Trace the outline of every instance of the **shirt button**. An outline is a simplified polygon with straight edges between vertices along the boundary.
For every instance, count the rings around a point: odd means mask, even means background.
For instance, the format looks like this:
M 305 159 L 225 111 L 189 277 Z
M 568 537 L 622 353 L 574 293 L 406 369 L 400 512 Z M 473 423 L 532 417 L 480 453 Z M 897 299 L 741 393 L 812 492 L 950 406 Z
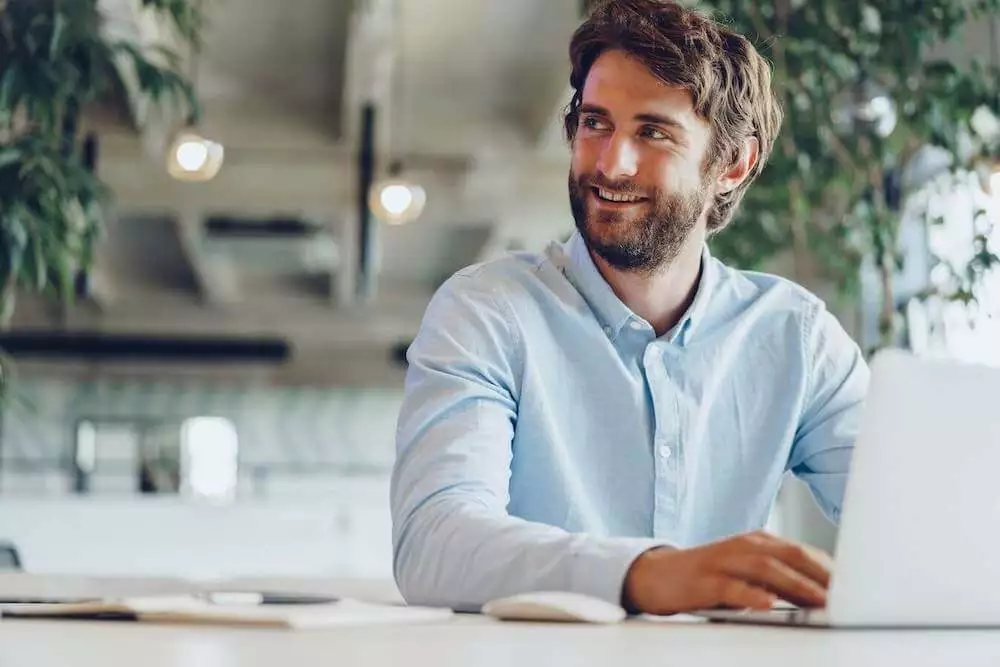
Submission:
M 644 326 L 641 322 L 634 320 L 630 323 L 630 327 L 634 330 L 638 331 L 643 329 L 645 327 Z
M 604 332 L 609 338 L 613 336 L 613 331 L 611 327 L 609 326 L 605 326 L 603 330 L 604 330 Z
M 659 448 L 659 453 L 662 458 L 667 459 L 671 456 L 672 452 L 671 448 L 667 445 L 661 445 Z

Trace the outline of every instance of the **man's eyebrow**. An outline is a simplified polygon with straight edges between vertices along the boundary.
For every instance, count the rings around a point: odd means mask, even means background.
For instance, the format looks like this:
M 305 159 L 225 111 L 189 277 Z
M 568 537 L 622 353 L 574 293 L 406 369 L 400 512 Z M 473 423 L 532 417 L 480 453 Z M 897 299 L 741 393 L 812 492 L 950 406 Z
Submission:
M 610 113 L 604 108 L 597 105 L 588 103 L 584 103 L 579 107 L 578 112 L 581 113 L 588 113 L 606 116 L 610 116 Z
M 635 115 L 635 120 L 643 122 L 659 124 L 670 127 L 673 127 L 685 131 L 687 129 L 682 122 L 674 118 L 657 114 L 647 113 L 644 113 Z

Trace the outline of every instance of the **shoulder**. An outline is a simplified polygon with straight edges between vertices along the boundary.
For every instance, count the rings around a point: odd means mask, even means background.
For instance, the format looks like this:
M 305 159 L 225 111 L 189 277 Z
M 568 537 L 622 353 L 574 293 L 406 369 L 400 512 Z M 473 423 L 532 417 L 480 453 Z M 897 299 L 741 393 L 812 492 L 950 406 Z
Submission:
M 813 314 L 826 308 L 822 299 L 801 285 L 789 279 L 769 273 L 733 269 L 717 261 L 720 278 L 720 287 L 729 291 L 731 295 L 748 305 L 765 302 L 781 311 Z
M 758 323 L 769 337 L 782 341 L 786 348 L 797 347 L 806 358 L 808 366 L 814 371 L 830 364 L 864 365 L 859 347 L 839 320 L 828 308 L 824 300 L 804 287 L 786 278 L 766 273 L 731 269 L 720 264 L 719 292 L 732 311 L 731 315 L 735 320 L 744 319 Z
M 555 266 L 549 253 L 521 252 L 511 252 L 494 259 L 468 266 L 458 271 L 442 284 L 435 295 L 435 300 L 448 299 L 458 299 L 509 314 L 521 309 L 526 303 L 532 303 L 552 297 L 560 287 L 557 283 L 565 282 L 561 270 Z
M 435 292 L 425 312 L 421 326 L 421 333 L 437 330 L 447 330 L 449 336 L 463 337 L 479 335 L 509 339 L 519 337 L 515 321 L 515 305 L 523 302 L 532 291 L 532 284 L 539 281 L 537 274 L 546 260 L 544 256 L 530 253 L 508 253 L 496 259 L 467 266 L 451 275 Z
M 790 333 L 795 332 L 801 335 L 803 340 L 808 339 L 816 327 L 824 323 L 831 316 L 823 299 L 796 282 L 780 276 L 762 272 L 737 270 L 714 259 L 716 275 L 715 297 L 722 306 L 722 317 L 736 319 L 749 318 L 762 324 L 783 328 Z

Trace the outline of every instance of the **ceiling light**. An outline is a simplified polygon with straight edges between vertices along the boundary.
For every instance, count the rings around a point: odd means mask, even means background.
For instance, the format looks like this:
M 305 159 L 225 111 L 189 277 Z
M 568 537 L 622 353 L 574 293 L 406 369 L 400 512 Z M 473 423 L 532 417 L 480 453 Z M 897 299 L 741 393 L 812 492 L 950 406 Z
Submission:
M 394 178 L 374 184 L 369 197 L 369 204 L 375 216 L 388 224 L 398 225 L 414 220 L 421 214 L 426 202 L 426 194 L 424 189 L 420 186 L 398 178 Z
M 196 172 L 202 169 L 208 161 L 209 155 L 208 147 L 204 141 L 197 141 L 187 140 L 180 144 L 176 150 L 176 160 L 181 169 L 187 172 Z
M 184 181 L 201 182 L 207 181 L 215 177 L 221 168 L 224 157 L 224 150 L 222 145 L 192 132 L 181 132 L 171 144 L 167 156 L 167 171 L 173 178 Z

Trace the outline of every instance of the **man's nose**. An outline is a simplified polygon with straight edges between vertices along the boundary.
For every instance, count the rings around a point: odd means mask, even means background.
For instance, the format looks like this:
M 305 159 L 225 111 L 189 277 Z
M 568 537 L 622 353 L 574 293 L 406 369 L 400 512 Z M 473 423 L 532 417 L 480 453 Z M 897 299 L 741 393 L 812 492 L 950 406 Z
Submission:
M 638 154 L 635 146 L 629 137 L 622 136 L 617 133 L 609 137 L 600 155 L 598 168 L 605 177 L 610 180 L 627 177 L 632 177 L 637 174 L 638 162 Z

